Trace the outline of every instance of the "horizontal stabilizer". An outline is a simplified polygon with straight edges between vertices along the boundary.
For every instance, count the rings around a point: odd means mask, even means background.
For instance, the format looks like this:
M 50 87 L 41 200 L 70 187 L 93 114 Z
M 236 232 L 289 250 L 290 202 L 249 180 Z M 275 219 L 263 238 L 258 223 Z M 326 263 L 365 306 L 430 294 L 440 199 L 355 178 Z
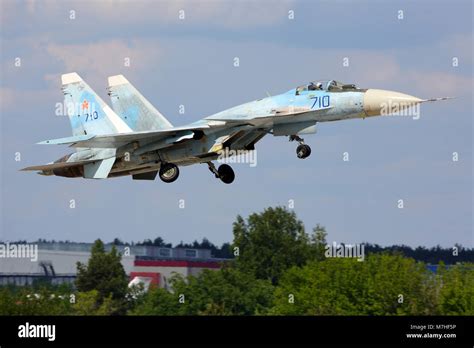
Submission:
M 65 168 L 83 165 L 93 162 L 95 161 L 93 160 L 88 160 L 88 161 L 66 162 L 61 162 L 51 163 L 43 165 L 32 166 L 21 169 L 21 171 L 47 171 L 56 169 Z
M 39 142 L 36 144 L 45 145 L 43 144 L 50 145 L 56 145 L 69 144 L 77 142 L 89 140 L 95 137 L 93 136 L 95 135 L 78 135 L 80 136 L 64 137 L 65 138 L 52 139 Z

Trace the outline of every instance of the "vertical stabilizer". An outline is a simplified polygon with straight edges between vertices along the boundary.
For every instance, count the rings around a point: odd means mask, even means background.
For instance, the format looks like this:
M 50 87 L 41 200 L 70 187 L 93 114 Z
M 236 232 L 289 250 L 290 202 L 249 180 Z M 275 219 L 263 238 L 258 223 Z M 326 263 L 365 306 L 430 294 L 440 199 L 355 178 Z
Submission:
M 77 73 L 62 74 L 62 89 L 64 94 L 66 111 L 69 118 L 74 136 L 83 135 L 98 135 L 122 133 L 127 133 L 132 131 L 130 127 L 119 117 L 115 113 L 88 85 Z
M 173 127 L 171 123 L 142 95 L 138 91 L 123 75 L 116 75 L 108 78 L 109 92 L 113 109 L 126 124 L 134 131 L 141 131 L 165 129 Z

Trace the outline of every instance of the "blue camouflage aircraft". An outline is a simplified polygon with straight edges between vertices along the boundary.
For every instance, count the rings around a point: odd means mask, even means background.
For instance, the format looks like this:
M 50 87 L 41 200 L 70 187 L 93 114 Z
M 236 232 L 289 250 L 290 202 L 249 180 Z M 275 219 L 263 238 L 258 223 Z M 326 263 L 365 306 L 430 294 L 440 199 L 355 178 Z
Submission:
M 130 175 L 135 180 L 154 180 L 158 174 L 161 180 L 167 183 L 175 181 L 179 175 L 179 167 L 205 162 L 216 178 L 227 184 L 233 183 L 235 176 L 233 169 L 227 164 L 221 164 L 217 169 L 213 162 L 229 152 L 254 150 L 256 143 L 266 135 L 285 136 L 298 143 L 296 150 L 297 157 L 303 159 L 310 155 L 311 149 L 300 136 L 316 132 L 316 123 L 368 117 L 403 112 L 426 101 L 442 100 L 447 98 L 421 99 L 397 92 L 374 89 L 361 89 L 352 84 L 343 84 L 334 80 L 315 82 L 292 89 L 285 93 L 246 103 L 212 115 L 185 126 L 175 127 L 121 75 L 109 77 L 108 93 L 111 99 L 113 110 L 85 83 L 77 73 L 62 74 L 62 89 L 73 135 L 69 137 L 43 141 L 38 144 L 68 145 L 76 148 L 76 152 L 67 155 L 50 164 L 28 167 L 21 170 L 35 170 L 44 175 L 100 179 Z

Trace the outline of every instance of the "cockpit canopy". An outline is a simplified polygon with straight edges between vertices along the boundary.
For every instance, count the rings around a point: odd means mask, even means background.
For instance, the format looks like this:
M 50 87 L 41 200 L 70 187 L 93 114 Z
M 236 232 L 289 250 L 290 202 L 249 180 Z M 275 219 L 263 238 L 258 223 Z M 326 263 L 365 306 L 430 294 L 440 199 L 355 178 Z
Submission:
M 300 86 L 296 88 L 296 95 L 298 95 L 304 91 L 315 91 L 319 90 L 326 91 L 339 91 L 346 90 L 357 89 L 356 84 L 345 84 L 338 81 L 333 80 L 324 81 L 311 82 L 307 85 Z

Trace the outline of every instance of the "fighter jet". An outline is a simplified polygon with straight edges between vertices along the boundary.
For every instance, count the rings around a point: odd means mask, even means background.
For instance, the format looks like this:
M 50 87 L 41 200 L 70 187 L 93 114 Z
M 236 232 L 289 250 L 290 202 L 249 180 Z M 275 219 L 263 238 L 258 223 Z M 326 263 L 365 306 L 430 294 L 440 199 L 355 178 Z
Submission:
M 233 183 L 235 176 L 233 169 L 226 162 L 217 168 L 213 162 L 230 153 L 238 153 L 254 150 L 256 143 L 266 135 L 287 136 L 289 140 L 297 142 L 296 152 L 297 158 L 304 159 L 311 155 L 311 147 L 304 142 L 303 135 L 316 133 L 316 123 L 377 116 L 405 110 L 428 101 L 442 100 L 447 98 L 422 99 L 402 93 L 377 89 L 362 89 L 352 84 L 344 84 L 334 80 L 314 82 L 294 88 L 285 93 L 246 103 L 209 116 L 185 126 L 174 126 L 143 96 L 129 82 L 123 75 L 110 76 L 108 90 L 113 110 L 102 100 L 77 73 L 62 74 L 62 89 L 67 113 L 72 129 L 72 137 L 46 140 L 38 144 L 68 145 L 77 150 L 49 164 L 28 167 L 21 170 L 39 171 L 39 174 L 92 179 L 101 179 L 131 175 L 133 180 L 154 180 L 157 175 L 166 183 L 174 182 L 179 177 L 179 168 L 200 163 L 207 164 L 214 176 L 227 184 Z

